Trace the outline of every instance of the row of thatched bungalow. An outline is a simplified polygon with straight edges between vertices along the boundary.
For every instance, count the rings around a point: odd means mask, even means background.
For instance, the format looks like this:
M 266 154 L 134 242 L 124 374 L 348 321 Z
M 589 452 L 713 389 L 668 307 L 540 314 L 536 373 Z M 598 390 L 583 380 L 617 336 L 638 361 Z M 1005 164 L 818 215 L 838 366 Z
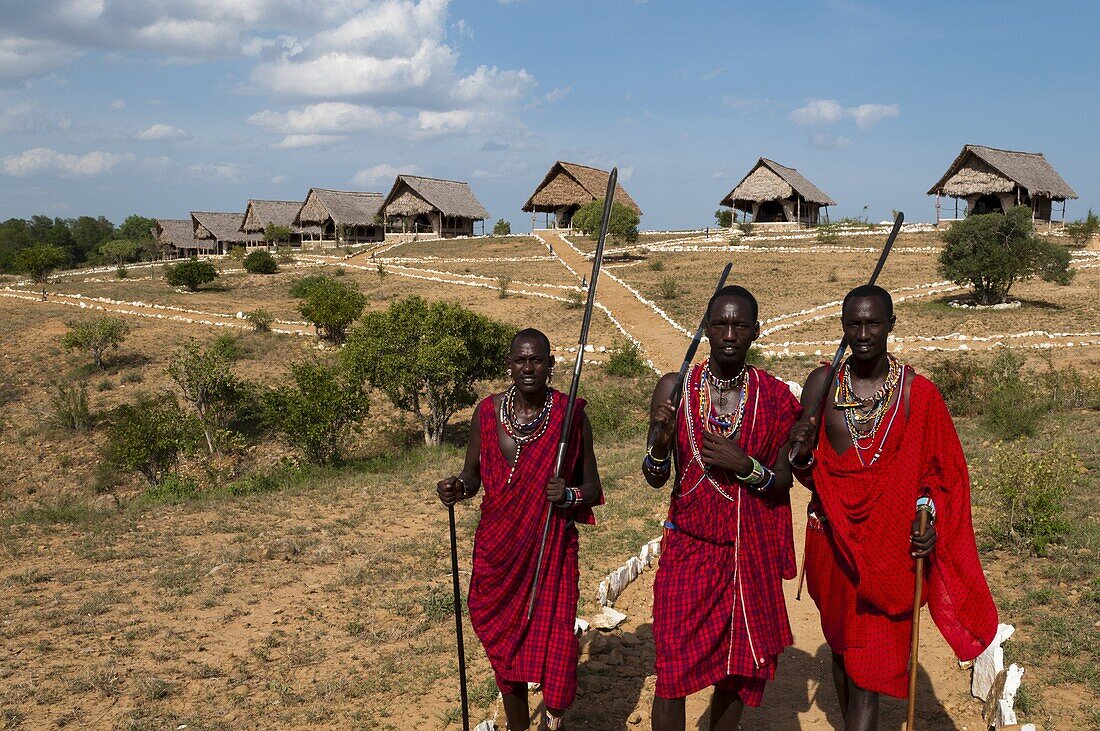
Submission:
M 388 194 L 311 188 L 304 201 L 249 200 L 245 213 L 192 212 L 190 220 L 157 219 L 154 235 L 164 248 L 177 256 L 223 253 L 231 246 L 267 245 L 266 232 L 270 224 L 291 232 L 287 244 L 349 245 L 382 242 L 388 234 L 425 234 L 443 238 L 474 235 L 474 222 L 488 220 L 489 214 L 465 182 L 399 174 Z M 959 201 L 965 202 L 966 214 L 1005 211 L 1016 204 L 1030 206 L 1035 221 L 1051 224 L 1057 203 L 1061 203 L 1061 223 L 1065 220 L 1065 200 L 1078 197 L 1041 153 L 1011 151 L 967 144 L 940 180 L 927 193 L 936 197 L 937 222 L 959 218 Z M 837 202 L 796 170 L 762 156 L 743 178 L 720 202 L 755 223 L 808 228 L 828 220 L 828 208 Z M 569 228 L 578 209 L 605 194 L 609 172 L 577 163 L 556 161 L 521 209 L 532 214 L 532 225 L 543 212 L 546 227 Z M 615 198 L 641 215 L 642 210 L 619 183 Z M 942 198 L 955 199 L 954 215 L 942 215 Z

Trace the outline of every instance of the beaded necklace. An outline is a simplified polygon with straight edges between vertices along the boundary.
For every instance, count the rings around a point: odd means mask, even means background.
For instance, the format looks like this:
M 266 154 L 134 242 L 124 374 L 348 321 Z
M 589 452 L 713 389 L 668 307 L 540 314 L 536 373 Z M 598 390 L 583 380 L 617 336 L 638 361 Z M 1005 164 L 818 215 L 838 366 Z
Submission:
M 888 355 L 890 369 L 885 382 L 871 397 L 862 398 L 855 394 L 852 388 L 850 363 L 846 361 L 838 378 L 837 390 L 834 407 L 842 409 L 849 437 L 862 466 L 867 466 L 876 462 L 881 455 L 885 443 L 896 417 L 901 400 L 899 393 L 882 438 L 869 462 L 865 462 L 863 454 L 876 447 L 876 439 L 892 400 L 904 374 L 904 369 L 893 356 Z M 863 415 L 857 409 L 870 407 L 869 411 Z
M 709 358 L 706 363 L 705 372 L 706 379 L 719 393 L 718 406 L 725 406 L 728 402 L 726 392 L 734 390 L 742 386 L 747 366 L 743 364 L 741 370 L 731 378 L 727 379 L 721 379 L 711 370 Z
M 532 421 L 524 423 L 519 422 L 515 415 L 515 400 L 517 389 L 513 384 L 506 392 L 500 403 L 499 418 L 505 432 L 516 444 L 519 449 L 536 440 L 544 434 L 549 424 L 553 403 L 552 392 L 547 388 L 544 403 L 541 410 Z
M 702 384 L 699 390 L 700 396 L 700 418 L 704 423 L 714 427 L 715 432 L 727 438 L 739 431 L 743 420 L 747 399 L 746 388 L 748 379 L 744 377 L 747 368 L 743 367 L 740 373 L 732 379 L 726 379 L 730 381 L 740 381 L 740 400 L 735 414 L 724 416 L 718 415 L 710 396 L 710 389 L 706 384 Z M 705 366 L 708 381 L 712 386 L 711 373 L 708 360 Z M 724 401 L 720 394 L 719 404 L 724 405 Z

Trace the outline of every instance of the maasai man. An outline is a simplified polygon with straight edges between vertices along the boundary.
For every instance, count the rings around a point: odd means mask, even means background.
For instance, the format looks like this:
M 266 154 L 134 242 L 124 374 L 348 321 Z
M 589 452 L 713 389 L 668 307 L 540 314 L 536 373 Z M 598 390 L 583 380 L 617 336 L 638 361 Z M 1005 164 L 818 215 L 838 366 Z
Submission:
M 827 386 L 822 435 L 814 420 L 796 425 L 791 436 L 798 443 L 790 458 L 799 480 L 813 488 L 806 540 L 806 578 L 808 589 L 820 611 L 823 632 L 833 654 L 832 673 L 847 729 L 876 729 L 878 724 L 879 693 L 901 698 L 908 696 L 908 664 L 914 594 L 914 557 L 928 557 L 924 597 L 934 621 L 960 660 L 973 659 L 993 641 L 998 623 L 997 613 L 979 562 L 971 520 L 970 487 L 966 462 L 948 410 L 935 385 L 887 352 L 887 339 L 895 324 L 891 296 L 881 287 L 866 285 L 849 292 L 842 305 L 842 327 L 852 354 Z M 822 393 L 828 367 L 812 372 L 803 391 L 805 399 Z M 931 520 L 923 533 L 914 517 L 916 510 L 927 511 Z M 808 449 L 817 439 L 816 452 Z
M 710 708 L 710 729 L 737 729 L 745 704 L 759 706 L 767 679 L 773 679 L 778 656 L 793 641 L 782 591 L 782 579 L 795 576 L 789 490 L 793 481 L 788 462 L 788 434 L 800 413 L 800 406 L 786 385 L 763 370 L 745 364 L 749 348 L 759 334 L 757 301 L 745 288 L 730 285 L 719 290 L 708 303 L 706 332 L 710 345 L 710 358 L 692 368 L 684 383 L 681 406 L 674 412 L 670 399 L 678 374 L 668 373 L 659 380 L 652 397 L 650 432 L 654 443 L 643 462 L 643 475 L 652 487 L 662 487 L 669 478 L 674 462 L 677 473 L 654 587 L 653 630 L 656 648 L 656 684 L 651 727 L 656 731 L 685 729 L 685 696 L 714 685 Z
M 548 338 L 538 330 L 524 329 L 513 338 L 506 366 L 513 383 L 505 392 L 485 398 L 474 410 L 464 467 L 459 475 L 439 481 L 436 491 L 446 506 L 474 496 L 484 486 L 480 520 L 475 536 L 472 577 L 467 601 L 471 623 L 485 649 L 503 698 L 509 728 L 513 731 L 529 728 L 528 683 L 540 683 L 547 712 L 538 729 L 563 729 L 562 716 L 576 695 L 578 646 L 574 630 L 579 593 L 578 538 L 576 523 L 595 523 L 592 506 L 604 503 L 590 426 L 582 399 L 577 399 L 562 479 L 552 474 L 569 397 L 547 386 L 555 367 Z M 526 618 L 548 503 L 552 509 L 533 617 Z

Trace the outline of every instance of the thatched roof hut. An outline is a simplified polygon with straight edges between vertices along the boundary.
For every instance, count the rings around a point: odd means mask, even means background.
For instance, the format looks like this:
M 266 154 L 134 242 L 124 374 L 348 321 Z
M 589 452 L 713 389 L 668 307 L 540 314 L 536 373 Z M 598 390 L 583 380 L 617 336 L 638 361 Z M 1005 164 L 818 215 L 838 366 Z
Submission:
M 250 199 L 239 229 L 242 232 L 253 234 L 262 242 L 266 230 L 269 225 L 273 225 L 286 228 L 291 231 L 290 243 L 294 243 L 301 239 L 295 223 L 295 219 L 302 205 L 300 201 L 282 201 Z
M 384 228 L 380 216 L 383 200 L 382 193 L 372 192 L 342 191 L 319 188 L 311 188 L 304 202 L 300 206 L 292 223 L 300 229 L 302 241 L 320 241 L 323 246 L 326 242 L 340 245 L 375 242 L 384 240 Z
M 579 208 L 595 200 L 602 199 L 606 193 L 609 175 L 607 171 L 575 163 L 556 161 L 532 195 L 521 209 L 526 212 L 554 213 L 556 226 L 566 228 L 570 226 L 572 217 Z M 641 209 L 621 185 L 616 183 L 615 201 L 628 206 L 641 215 Z
M 187 257 L 201 253 L 211 253 L 212 245 L 207 241 L 196 241 L 194 235 L 193 220 L 167 219 L 155 219 L 155 224 L 151 232 L 165 258 L 174 258 Z
M 190 215 L 196 244 L 208 246 L 212 253 L 222 254 L 232 245 L 248 245 L 257 243 L 257 237 L 253 234 L 245 233 L 240 230 L 243 213 L 215 212 L 194 212 Z
M 720 203 L 751 215 L 754 223 L 776 223 L 785 222 L 811 226 L 817 225 L 821 208 L 836 205 L 835 201 L 796 170 L 766 158 L 761 157 L 749 172 Z
M 1061 201 L 1064 221 L 1065 201 L 1079 197 L 1050 164 L 1042 153 L 1013 151 L 968 144 L 964 147 L 947 171 L 927 194 L 937 196 L 937 221 L 941 220 L 940 215 L 940 197 L 955 197 L 956 203 L 960 199 L 967 201 L 967 214 L 975 213 L 1002 212 L 1015 205 L 1026 205 L 1032 208 L 1034 220 L 1051 222 L 1052 201 Z
M 422 177 L 402 174 L 398 176 L 383 204 L 387 221 L 400 221 L 401 230 L 429 231 L 441 237 L 465 236 L 473 235 L 473 222 L 479 220 L 484 221 L 489 215 L 486 209 L 474 195 L 466 182 Z

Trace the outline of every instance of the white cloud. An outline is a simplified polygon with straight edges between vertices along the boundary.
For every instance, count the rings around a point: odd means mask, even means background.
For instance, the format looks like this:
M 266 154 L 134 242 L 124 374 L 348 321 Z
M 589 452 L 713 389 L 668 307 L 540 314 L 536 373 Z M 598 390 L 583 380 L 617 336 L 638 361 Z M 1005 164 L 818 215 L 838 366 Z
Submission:
M 846 137 L 825 132 L 814 132 L 808 138 L 809 144 L 813 147 L 825 149 L 833 149 L 843 147 L 849 145 L 851 140 Z
M 189 135 L 186 131 L 176 126 L 165 124 L 155 124 L 137 134 L 136 139 L 144 141 L 163 141 L 187 139 Z
M 126 108 L 126 101 L 120 98 L 116 98 L 109 103 L 109 108 L 113 110 L 122 110 Z
M 867 129 L 883 119 L 897 117 L 900 113 L 899 104 L 886 104 L 870 103 L 849 107 L 845 107 L 835 100 L 811 99 L 803 106 L 791 111 L 788 117 L 797 124 L 810 127 L 831 125 L 846 119 L 851 119 L 859 129 Z
M 618 175 L 619 179 L 625 182 L 629 181 L 632 177 L 635 169 L 633 165 L 627 165 L 619 168 Z
M 286 137 L 270 146 L 274 149 L 280 149 L 285 150 L 324 146 L 345 140 L 345 136 L 312 134 L 292 134 L 284 136 Z
M 864 104 L 848 109 L 848 113 L 854 120 L 857 127 L 861 129 L 869 128 L 882 119 L 898 117 L 900 113 L 899 104 L 872 104 Z
M 232 181 L 238 181 L 241 177 L 241 171 L 238 166 L 230 163 L 220 162 L 222 163 L 203 163 L 192 165 L 187 170 L 197 176 L 214 179 Z
M 789 116 L 791 120 L 797 124 L 809 126 L 834 124 L 844 118 L 845 110 L 839 103 L 833 100 L 810 100 L 806 105 L 792 111 Z
M 279 174 L 272 177 L 271 182 L 273 184 L 284 184 L 288 179 L 286 175 Z
M 42 40 L 16 37 L 0 37 L 0 86 L 17 83 L 25 79 L 45 74 L 63 66 L 83 54 L 79 50 L 46 39 Z
M 414 165 L 395 166 L 384 163 L 358 171 L 350 181 L 356 185 L 367 186 L 379 183 L 385 183 L 389 186 L 398 174 L 417 174 L 421 172 L 421 167 Z
M 121 162 L 133 160 L 132 154 L 119 154 L 100 151 L 94 151 L 81 155 L 65 154 L 51 148 L 37 147 L 25 151 L 21 154 L 3 158 L 3 170 L 9 175 L 22 177 L 34 175 L 57 175 L 61 177 L 82 177 L 99 175 L 108 172 Z
M 726 66 L 722 65 L 711 69 L 701 75 L 702 80 L 707 81 L 713 80 L 726 72 Z

